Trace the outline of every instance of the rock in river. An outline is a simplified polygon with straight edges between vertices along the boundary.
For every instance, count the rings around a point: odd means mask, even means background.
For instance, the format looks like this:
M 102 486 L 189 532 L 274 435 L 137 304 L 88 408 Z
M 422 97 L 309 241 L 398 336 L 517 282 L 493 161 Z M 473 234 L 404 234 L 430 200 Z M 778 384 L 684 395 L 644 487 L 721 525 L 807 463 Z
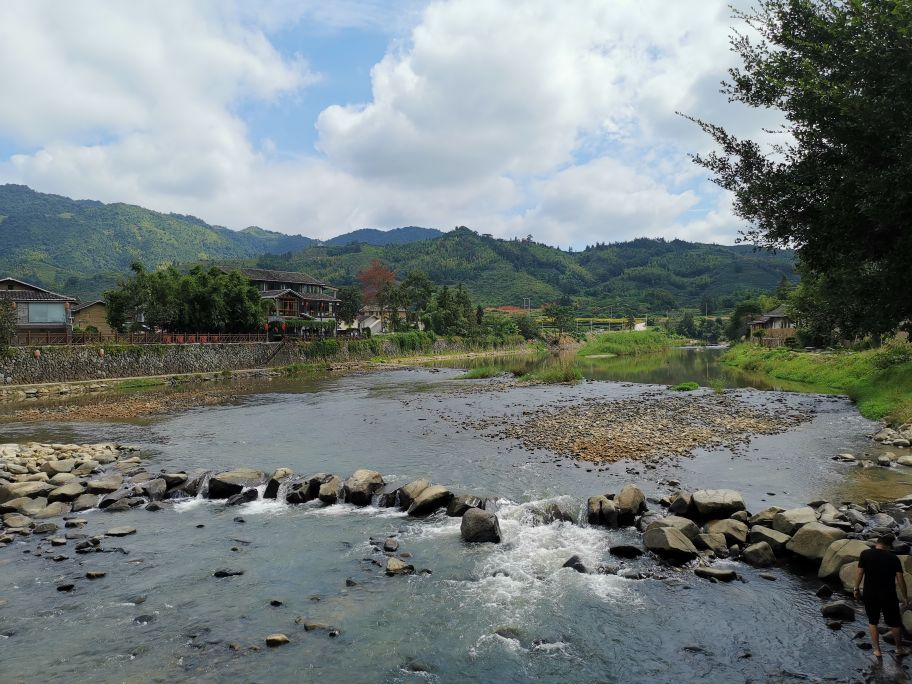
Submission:
M 372 470 L 364 469 L 358 469 L 345 481 L 343 490 L 345 500 L 353 505 L 363 507 L 369 505 L 374 494 L 384 487 L 384 480 L 380 473 Z
M 461 538 L 467 542 L 486 542 L 501 543 L 501 532 L 497 516 L 493 513 L 475 508 L 466 511 L 462 518 L 461 527 Z
M 837 601 L 826 604 L 821 607 L 822 616 L 844 621 L 852 621 L 855 617 L 855 612 L 853 607 L 846 601 Z
M 258 490 L 254 488 L 248 488 L 237 494 L 231 496 L 227 499 L 226 504 L 228 506 L 237 506 L 257 500 L 259 496 Z
M 747 546 L 742 553 L 742 558 L 749 564 L 756 567 L 766 567 L 772 565 L 775 561 L 775 555 L 772 549 L 768 543 L 764 541 L 760 541 Z
M 762 542 L 767 543 L 776 555 L 781 555 L 786 549 L 786 545 L 792 538 L 788 535 L 762 525 L 756 525 L 751 528 L 748 540 L 750 544 L 754 544 Z
M 747 540 L 748 534 L 748 527 L 745 523 L 730 519 L 715 520 L 708 522 L 705 526 L 705 532 L 710 533 L 723 534 L 729 545 L 744 545 Z
M 447 515 L 451 517 L 461 517 L 470 508 L 474 508 L 485 509 L 485 501 L 479 497 L 467 495 L 454 496 L 450 501 L 447 507 Z
M 397 558 L 388 558 L 385 571 L 388 576 L 407 574 L 414 574 L 414 566 L 407 564 L 403 561 Z
M 271 634 L 266 637 L 266 642 L 267 646 L 272 647 L 277 647 L 283 645 L 288 644 L 290 641 L 287 635 L 280 633 L 274 633 L 276 634 Z
M 327 505 L 331 505 L 337 503 L 342 489 L 342 480 L 338 477 L 334 475 L 320 485 L 318 492 L 318 497 L 320 501 Z
M 447 488 L 439 485 L 432 485 L 424 489 L 414 500 L 408 509 L 408 514 L 414 516 L 423 516 L 432 513 L 438 509 L 446 506 L 449 502 L 453 495 Z
M 581 558 L 577 555 L 573 555 L 563 564 L 562 568 L 570 568 L 582 574 L 588 574 L 588 570 L 583 563 Z
M 801 507 L 782 511 L 776 514 L 773 519 L 773 529 L 784 534 L 790 535 L 794 535 L 797 530 L 804 525 L 817 521 L 816 513 L 812 507 Z
M 714 579 L 718 581 L 727 582 L 733 581 L 738 577 L 734 570 L 709 567 L 697 567 L 694 571 L 697 576 L 707 579 Z
M 619 525 L 633 525 L 635 517 L 646 510 L 646 501 L 645 496 L 640 488 L 632 484 L 628 484 L 623 487 L 614 499 L 614 504 L 617 510 Z
M 679 530 L 673 527 L 660 527 L 656 526 L 647 530 L 643 537 L 643 542 L 647 549 L 667 560 L 674 562 L 685 562 L 694 558 L 698 555 L 698 551 L 687 537 Z
M 843 566 L 859 559 L 861 553 L 869 548 L 867 544 L 859 540 L 840 539 L 830 543 L 825 552 L 817 576 L 822 579 L 827 579 L 836 577 Z
M 399 505 L 403 510 L 407 510 L 418 496 L 427 488 L 432 485 L 427 479 L 417 479 L 397 489 L 397 493 Z
M 692 520 L 679 516 L 670 515 L 653 521 L 646 527 L 644 531 L 654 527 L 670 527 L 676 529 L 686 536 L 689 540 L 694 541 L 700 533 L 700 530 Z
M 123 526 L 121 527 L 116 527 L 108 529 L 105 533 L 106 536 L 117 537 L 121 537 L 131 535 L 136 533 L 136 528 L 132 527 Z
M 222 472 L 212 476 L 209 481 L 207 499 L 226 499 L 241 492 L 246 487 L 255 487 L 262 483 L 265 478 L 264 474 L 258 471 L 250 469 L 239 469 L 235 470 Z
M 812 522 L 801 527 L 786 546 L 788 550 L 809 560 L 820 561 L 832 542 L 843 538 L 847 535 L 843 530 L 834 527 L 830 527 L 817 522 Z
M 733 490 L 723 489 L 696 490 L 692 496 L 693 506 L 699 516 L 704 519 L 714 519 L 725 518 L 738 511 L 745 509 L 744 501 L 740 493 Z
M 588 498 L 587 509 L 588 522 L 592 525 L 602 525 L 612 527 L 616 527 L 618 523 L 618 513 L 613 501 L 602 495 Z
M 277 469 L 272 475 L 267 483 L 263 496 L 264 499 L 276 499 L 282 481 L 293 475 L 293 470 L 283 467 Z

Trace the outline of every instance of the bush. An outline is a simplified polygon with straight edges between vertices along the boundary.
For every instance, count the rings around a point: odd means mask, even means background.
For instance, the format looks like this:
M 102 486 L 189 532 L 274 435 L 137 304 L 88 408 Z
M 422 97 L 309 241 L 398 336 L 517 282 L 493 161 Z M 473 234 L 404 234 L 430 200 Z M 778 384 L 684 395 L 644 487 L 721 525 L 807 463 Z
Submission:
M 485 379 L 495 377 L 501 374 L 497 368 L 490 366 L 484 366 L 482 367 L 474 368 L 459 376 L 456 378 L 460 380 Z
M 692 382 L 688 382 L 680 383 L 669 388 L 674 391 L 691 391 L 698 390 L 700 387 L 698 383 L 690 381 Z
M 661 351 L 674 345 L 678 339 L 663 330 L 653 329 L 642 331 L 624 331 L 600 333 L 591 338 L 589 342 L 582 347 L 578 353 L 583 356 L 610 354 L 617 355 L 633 355 Z

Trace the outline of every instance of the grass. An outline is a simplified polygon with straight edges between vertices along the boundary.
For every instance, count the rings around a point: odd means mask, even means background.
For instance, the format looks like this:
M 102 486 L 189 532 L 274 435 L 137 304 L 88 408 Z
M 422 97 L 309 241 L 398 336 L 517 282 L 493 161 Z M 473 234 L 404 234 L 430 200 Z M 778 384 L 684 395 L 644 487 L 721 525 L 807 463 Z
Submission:
M 725 387 L 724 382 L 719 378 L 715 378 L 710 381 L 710 386 L 713 390 L 714 394 L 719 395 L 723 394 Z
M 561 364 L 548 366 L 536 371 L 529 373 L 524 376 L 524 380 L 546 384 L 559 384 L 563 383 L 576 384 L 582 380 L 582 372 L 572 363 L 563 363 Z
M 848 396 L 856 403 L 862 415 L 873 420 L 885 419 L 894 424 L 900 424 L 912 421 L 912 343 L 893 341 L 878 349 L 858 351 L 807 352 L 784 349 L 771 349 L 750 345 L 739 345 L 727 351 L 723 358 L 726 363 L 750 371 L 765 373 L 775 378 L 811 384 Z
M 168 384 L 167 378 L 136 378 L 120 381 L 115 385 L 116 389 L 138 389 L 161 386 Z
M 661 330 L 646 330 L 644 331 L 623 331 L 600 333 L 591 338 L 577 353 L 582 356 L 607 355 L 633 355 L 656 352 L 672 346 L 677 342 L 676 338 Z
M 483 366 L 468 370 L 467 372 L 457 377 L 460 380 L 467 380 L 492 378 L 502 373 L 498 369 L 492 366 Z
M 688 382 L 680 383 L 669 388 L 674 391 L 691 391 L 698 390 L 700 387 L 698 383 L 690 381 L 692 382 Z

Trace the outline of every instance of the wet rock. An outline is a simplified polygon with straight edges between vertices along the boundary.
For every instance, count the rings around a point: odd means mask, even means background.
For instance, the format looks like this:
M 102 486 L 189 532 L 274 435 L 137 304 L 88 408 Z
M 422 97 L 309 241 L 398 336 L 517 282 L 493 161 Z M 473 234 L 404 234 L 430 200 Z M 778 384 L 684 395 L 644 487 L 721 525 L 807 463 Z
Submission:
M 486 542 L 501 543 L 501 533 L 498 518 L 494 513 L 474 508 L 466 511 L 462 518 L 460 530 L 462 539 L 467 542 L 476 543 L 482 543 Z
M 672 497 L 668 508 L 668 512 L 673 515 L 687 517 L 694 514 L 694 510 L 692 500 L 692 494 L 685 490 L 678 492 Z
M 92 580 L 103 578 L 106 576 L 106 572 L 102 571 L 88 571 L 85 575 L 86 578 Z
M 65 503 L 61 501 L 56 501 L 49 504 L 41 510 L 34 514 L 34 519 L 44 519 L 63 516 L 71 512 L 72 508 L 71 504 Z
M 453 495 L 447 488 L 439 485 L 432 485 L 423 489 L 413 501 L 407 510 L 409 515 L 414 516 L 423 516 L 428 515 L 440 508 L 447 506 Z
M 748 543 L 753 544 L 763 542 L 767 543 L 776 555 L 780 555 L 784 553 L 786 549 L 786 545 L 792 538 L 788 535 L 777 531 L 768 527 L 761 525 L 755 525 L 750 531 L 748 538 Z
M 711 489 L 694 491 L 692 498 L 693 505 L 698 516 L 704 519 L 714 519 L 725 518 L 740 510 L 744 510 L 745 506 L 741 494 L 733 490 L 723 489 Z
M 161 510 L 162 508 L 161 504 L 155 502 L 151 502 L 143 508 L 150 512 L 156 512 Z
M 555 522 L 560 522 L 575 523 L 576 519 L 574 513 L 562 507 L 561 503 L 556 501 L 531 504 L 528 509 L 534 526 L 551 524 Z
M 302 480 L 291 485 L 289 492 L 286 496 L 286 502 L 290 504 L 302 504 L 317 499 L 319 495 L 320 487 L 324 484 L 332 480 L 334 475 L 326 473 L 319 473 L 307 477 Z
M 384 551 L 389 552 L 396 552 L 399 548 L 399 542 L 395 538 L 391 537 L 385 540 L 382 547 Z
M 280 607 L 284 605 L 284 602 L 280 600 L 274 599 L 270 601 L 270 606 L 275 607 Z
M 59 460 L 46 460 L 41 466 L 40 470 L 51 476 L 62 473 L 69 474 L 74 468 L 76 464 L 75 459 L 63 459 Z
M 364 469 L 358 469 L 345 482 L 343 487 L 344 497 L 346 501 L 356 506 L 364 507 L 370 504 L 374 494 L 380 491 L 384 485 L 384 481 L 380 473 L 372 470 Z
M 766 541 L 761 541 L 756 543 L 749 545 L 742 550 L 742 557 L 745 562 L 756 567 L 767 567 L 775 563 L 775 558 L 774 552 Z
M 855 612 L 853 607 L 846 601 L 836 601 L 826 604 L 821 607 L 821 612 L 824 617 L 832 618 L 843 621 L 853 621 L 855 618 Z
M 132 497 L 134 493 L 133 487 L 126 487 L 115 492 L 104 495 L 98 502 L 98 507 L 101 509 L 106 509 L 121 501 Z
M 745 510 L 741 510 L 736 512 L 730 516 L 731 519 L 743 523 L 747 524 L 750 517 L 749 513 Z
M 447 507 L 447 515 L 451 517 L 460 517 L 470 508 L 476 508 L 483 509 L 485 504 L 484 500 L 478 497 L 469 495 L 459 495 L 452 498 Z
M 770 573 L 759 573 L 759 577 L 768 581 L 777 581 L 777 577 L 774 575 Z
M 912 455 L 908 454 L 904 454 L 899 456 L 896 460 L 896 464 L 903 466 L 908 467 L 912 466 Z
M 289 637 L 287 635 L 280 633 L 274 633 L 276 634 L 271 634 L 266 637 L 266 642 L 267 646 L 272 647 L 278 647 L 290 643 Z
M 257 489 L 249 488 L 251 489 L 246 489 L 239 493 L 231 496 L 226 501 L 226 506 L 235 506 L 254 501 L 258 499 L 259 494 Z
M 674 562 L 686 562 L 698 556 L 698 551 L 687 537 L 679 530 L 673 527 L 664 527 L 656 526 L 647 530 L 642 538 L 646 548 L 664 559 Z
M 835 458 L 840 461 L 853 463 L 856 462 L 856 458 L 853 454 L 849 453 L 838 453 Z
M 830 586 L 826 585 L 822 585 L 814 594 L 818 597 L 824 599 L 831 597 L 834 592 Z
M 0 485 L 0 504 L 10 500 L 25 497 L 33 498 L 38 496 L 42 496 L 56 488 L 51 485 L 43 482 L 15 482 L 4 485 Z
M 110 513 L 127 511 L 131 508 L 130 497 L 121 499 L 103 508 L 105 511 Z
M 573 555 L 561 566 L 564 568 L 570 568 L 582 574 L 589 574 L 587 569 L 578 555 Z
M 414 566 L 410 565 L 399 559 L 394 557 L 388 559 L 386 564 L 385 573 L 389 576 L 409 574 L 414 574 Z
M 75 512 L 79 512 L 92 509 L 98 506 L 99 496 L 95 494 L 87 493 L 76 498 L 72 504 L 72 510 Z
M 123 476 L 117 473 L 112 473 L 103 477 L 89 480 L 87 484 L 88 492 L 94 494 L 107 494 L 115 492 L 120 489 L 123 482 Z
M 419 479 L 408 483 L 397 490 L 398 502 L 402 510 L 407 510 L 421 493 L 432 485 L 427 479 Z
M 816 513 L 813 508 L 807 506 L 782 511 L 776 514 L 773 519 L 773 529 L 784 534 L 792 536 L 804 525 L 817 522 Z
M 37 497 L 33 498 L 25 497 L 19 497 L 6 502 L 0 506 L 0 513 L 18 513 L 28 516 L 33 516 L 45 509 L 47 505 L 48 501 L 46 497 Z
M 119 527 L 115 527 L 108 529 L 105 533 L 106 536 L 115 537 L 121 537 L 131 535 L 136 533 L 136 528 L 132 527 L 124 526 Z
M 588 499 L 587 504 L 587 514 L 588 522 L 592 525 L 601 525 L 611 527 L 616 527 L 618 523 L 618 513 L 613 501 L 604 496 L 593 496 Z
M 318 492 L 318 497 L 320 501 L 327 505 L 331 505 L 337 503 L 341 494 L 343 484 L 341 479 L 334 475 L 320 485 Z
M 162 473 L 160 477 L 165 480 L 168 489 L 180 487 L 188 481 L 188 475 L 184 472 L 178 472 L 176 473 Z
M 58 531 L 58 524 L 51 522 L 41 522 L 43 523 L 36 524 L 33 530 L 34 534 L 42 535 L 43 534 L 49 534 Z
M 630 559 L 637 558 L 644 553 L 643 549 L 632 545 L 614 545 L 609 548 L 609 553 L 614 556 Z
M 292 470 L 288 468 L 282 467 L 273 472 L 267 483 L 263 496 L 264 499 L 276 499 L 281 485 L 284 480 L 294 475 Z
M 683 533 L 689 540 L 693 541 L 700 533 L 700 529 L 692 520 L 679 516 L 670 515 L 653 521 L 646 527 L 646 531 L 654 527 L 672 527 Z
M 816 561 L 822 560 L 826 550 L 832 542 L 844 538 L 846 533 L 839 529 L 827 526 L 817 522 L 813 522 L 802 526 L 786 545 L 787 550 L 806 559 Z
M 736 544 L 740 546 L 744 545 L 747 540 L 749 530 L 746 524 L 730 518 L 719 520 L 713 520 L 707 523 L 704 528 L 707 533 L 724 535 L 729 545 Z
M 737 574 L 733 570 L 710 567 L 696 567 L 694 573 L 698 576 L 707 579 L 712 579 L 723 582 L 731 582 L 737 578 Z
M 167 482 L 162 478 L 156 478 L 141 483 L 136 489 L 148 498 L 153 501 L 161 500 L 164 496 L 167 490 Z
M 624 526 L 633 524 L 637 515 L 643 513 L 646 509 L 646 499 L 645 495 L 640 488 L 632 484 L 628 484 L 623 487 L 614 499 L 614 505 L 617 510 L 618 520 L 618 525 Z
M 700 533 L 693 541 L 697 549 L 705 550 L 709 550 L 719 557 L 726 557 L 729 555 L 727 542 L 725 536 L 720 533 L 715 534 L 705 533 Z
M 243 575 L 245 571 L 234 569 L 220 569 L 213 572 L 213 576 L 217 578 L 223 578 Z
M 845 539 L 840 539 L 830 543 L 823 555 L 821 565 L 818 572 L 818 577 L 822 579 L 828 579 L 837 577 L 842 566 L 858 560 L 862 552 L 868 549 L 868 545 L 861 541 Z
M 255 487 L 262 483 L 265 478 L 264 473 L 254 470 L 245 468 L 222 472 L 212 476 L 209 481 L 208 486 L 207 499 L 225 499 L 242 492 L 245 487 Z
M 19 513 L 6 513 L 2 519 L 4 525 L 9 528 L 30 528 L 33 524 L 32 519 Z
M 56 590 L 60 592 L 70 592 L 75 588 L 75 584 L 71 583 L 65 583 L 57 585 Z
M 80 528 L 86 525 L 88 521 L 87 519 L 79 518 L 73 518 L 65 520 L 65 528 Z

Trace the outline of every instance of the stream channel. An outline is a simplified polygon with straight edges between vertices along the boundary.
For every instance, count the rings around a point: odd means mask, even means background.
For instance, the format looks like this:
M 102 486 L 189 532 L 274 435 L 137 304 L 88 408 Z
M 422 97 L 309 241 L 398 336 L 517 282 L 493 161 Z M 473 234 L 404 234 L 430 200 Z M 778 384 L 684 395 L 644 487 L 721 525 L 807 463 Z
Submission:
M 820 499 L 857 501 L 900 496 L 912 492 L 912 470 L 857 467 L 831 460 L 836 452 L 878 453 L 868 437 L 875 429 L 846 398 L 787 391 L 720 365 L 717 351 L 696 349 L 621 359 L 581 361 L 586 380 L 577 386 L 498 386 L 498 380 L 461 381 L 457 369 L 400 368 L 327 379 L 273 379 L 248 383 L 229 404 L 196 408 L 155 419 L 99 423 L 60 422 L 0 424 L 0 441 L 91 442 L 113 440 L 138 446 L 149 471 L 289 467 L 297 473 L 334 472 L 346 477 L 356 468 L 373 468 L 397 484 L 423 476 L 456 492 L 497 498 L 503 544 L 464 545 L 459 536 L 459 520 L 441 514 L 417 521 L 394 509 L 303 506 L 261 500 L 235 507 L 196 498 L 164 506 L 162 511 L 87 512 L 86 534 L 100 534 L 113 525 L 134 525 L 139 533 L 105 544 L 128 552 L 81 555 L 59 563 L 30 555 L 34 539 L 0 548 L 0 682 L 18 682 L 673 682 L 905 681 L 905 671 L 889 658 L 878 666 L 854 637 L 863 619 L 832 632 L 821 616 L 814 573 L 777 566 L 773 582 L 739 561 L 716 561 L 717 566 L 735 568 L 745 581 L 717 585 L 649 558 L 623 561 L 608 555 L 610 545 L 641 542 L 638 532 L 590 527 L 585 521 L 585 499 L 635 482 L 652 498 L 679 488 L 736 488 L 752 512 L 773 505 L 789 507 Z M 758 436 L 736 449 L 703 450 L 647 468 L 643 462 L 621 461 L 597 468 L 478 431 L 466 423 L 500 416 L 506 422 L 529 411 L 595 398 L 649 400 L 672 393 L 666 385 L 692 380 L 706 386 L 715 379 L 741 401 L 814 410 L 813 419 L 778 435 Z M 389 578 L 374 563 L 369 538 L 395 535 L 417 569 L 433 573 Z M 617 566 L 661 578 L 629 579 L 613 574 L 582 574 L 561 565 L 576 553 L 588 567 Z M 548 520 L 541 514 L 552 503 L 576 517 L 580 524 Z M 265 635 L 287 633 L 290 645 L 266 649 Z M 339 629 L 338 637 L 295 623 L 298 618 Z M 508 358 L 498 361 L 504 369 L 543 361 Z M 212 572 L 223 567 L 243 570 L 243 575 L 216 579 Z M 62 595 L 54 587 L 68 578 L 77 589 Z M 87 569 L 107 572 L 103 580 L 84 580 Z

